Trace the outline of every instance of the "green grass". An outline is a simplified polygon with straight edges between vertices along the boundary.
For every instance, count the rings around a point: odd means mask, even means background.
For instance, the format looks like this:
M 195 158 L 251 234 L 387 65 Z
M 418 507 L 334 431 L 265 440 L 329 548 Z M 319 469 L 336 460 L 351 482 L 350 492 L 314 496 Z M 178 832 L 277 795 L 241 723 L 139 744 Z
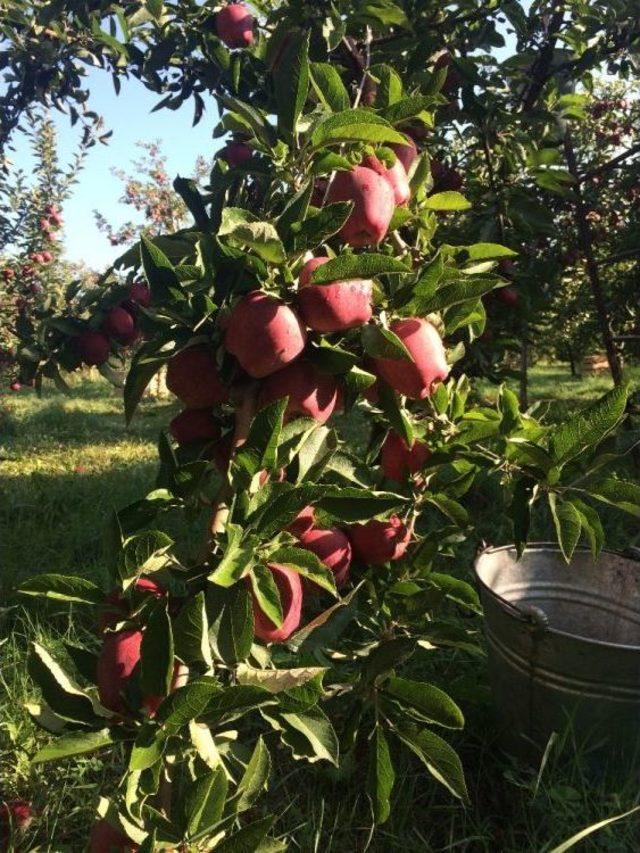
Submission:
M 29 760 L 46 738 L 31 722 L 22 706 L 35 696 L 24 667 L 28 642 L 35 639 L 62 653 L 62 641 L 97 643 L 90 626 L 66 606 L 25 604 L 11 595 L 20 580 L 39 571 L 79 573 L 105 580 L 101 535 L 110 512 L 140 497 L 153 486 L 156 467 L 156 440 L 176 407 L 168 403 L 145 400 L 130 429 L 124 425 L 120 395 L 102 381 L 81 381 L 74 388 L 74 397 L 67 398 L 48 388 L 40 401 L 29 391 L 0 398 L 0 562 L 0 796 L 32 799 L 39 814 L 19 850 L 79 851 L 92 820 L 99 789 L 112 787 L 119 769 L 94 756 L 55 766 L 34 767 Z M 504 756 L 496 745 L 484 661 L 456 652 L 436 652 L 423 675 L 448 689 L 466 711 L 467 728 L 456 740 L 466 768 L 472 802 L 468 808 L 457 804 L 414 761 L 403 759 L 398 769 L 396 804 L 390 822 L 373 834 L 363 787 L 363 767 L 339 778 L 317 766 L 312 785 L 305 766 L 294 764 L 269 794 L 280 830 L 294 826 L 290 849 L 302 851 L 448 851 L 546 851 L 588 824 L 625 811 L 638 802 L 639 791 L 636 776 L 618 772 L 614 763 L 595 772 L 589 756 L 568 741 L 556 748 L 540 777 Z M 598 397 L 610 386 L 606 376 L 572 379 L 563 367 L 539 366 L 532 371 L 531 399 L 549 407 L 549 418 L 564 419 L 578 406 Z M 580 850 L 627 851 L 638 849 L 638 820 L 634 817 L 604 830 L 581 845 Z M 632 529 L 612 516 L 607 523 L 620 544 Z M 496 390 L 483 385 L 482 394 L 493 397 Z M 545 535 L 544 519 L 536 532 Z M 504 522 L 496 517 L 494 531 Z M 497 537 L 509 535 L 503 527 Z

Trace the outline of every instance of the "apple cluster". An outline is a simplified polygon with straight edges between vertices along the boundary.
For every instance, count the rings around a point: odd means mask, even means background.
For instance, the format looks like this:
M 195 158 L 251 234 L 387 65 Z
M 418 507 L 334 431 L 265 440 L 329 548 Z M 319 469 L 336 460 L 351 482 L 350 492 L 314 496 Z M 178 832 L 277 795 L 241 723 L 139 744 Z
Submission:
M 133 344 L 139 339 L 140 334 L 137 324 L 137 316 L 139 308 L 148 308 L 151 304 L 151 294 L 148 285 L 140 280 L 132 284 L 128 299 L 110 309 L 105 316 L 99 329 L 90 328 L 78 335 L 74 342 L 77 353 L 84 364 L 91 366 L 100 366 L 108 360 L 113 344 L 120 346 L 129 346 Z

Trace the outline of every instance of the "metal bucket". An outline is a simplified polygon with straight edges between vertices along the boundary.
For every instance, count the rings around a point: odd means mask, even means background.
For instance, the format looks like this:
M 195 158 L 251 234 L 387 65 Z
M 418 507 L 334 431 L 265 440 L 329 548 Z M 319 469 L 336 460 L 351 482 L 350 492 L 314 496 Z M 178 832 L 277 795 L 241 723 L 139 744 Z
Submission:
M 577 747 L 589 749 L 601 746 L 624 750 L 625 757 L 638 752 L 640 733 L 640 561 L 606 550 L 595 563 L 587 549 L 577 549 L 569 566 L 556 545 L 545 543 L 530 544 L 518 562 L 514 546 L 490 548 L 482 552 L 474 564 L 484 611 L 491 683 L 500 723 L 502 746 L 529 762 L 539 760 L 553 732 L 564 733 L 569 725 Z

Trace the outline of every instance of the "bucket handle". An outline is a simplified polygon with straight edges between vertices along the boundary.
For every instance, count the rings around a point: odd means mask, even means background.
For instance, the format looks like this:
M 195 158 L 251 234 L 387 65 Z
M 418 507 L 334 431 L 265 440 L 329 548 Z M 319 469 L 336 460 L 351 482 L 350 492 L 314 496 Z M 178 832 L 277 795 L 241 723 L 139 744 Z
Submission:
M 514 617 L 520 621 L 525 622 L 533 633 L 544 633 L 549 630 L 549 618 L 543 609 L 533 604 L 523 604 L 517 606 L 505 599 L 501 599 L 501 603 L 505 609 L 509 610 Z

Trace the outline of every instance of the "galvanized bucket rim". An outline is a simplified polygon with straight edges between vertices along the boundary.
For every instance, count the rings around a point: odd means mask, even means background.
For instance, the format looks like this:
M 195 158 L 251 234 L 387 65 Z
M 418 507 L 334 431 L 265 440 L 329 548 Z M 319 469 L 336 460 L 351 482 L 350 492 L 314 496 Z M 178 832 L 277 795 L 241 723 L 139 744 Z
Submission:
M 497 594 L 492 588 L 488 586 L 478 573 L 478 564 L 483 555 L 496 553 L 502 551 L 515 551 L 515 543 L 499 546 L 487 546 L 478 553 L 474 561 L 474 573 L 476 581 L 489 596 L 504 610 L 508 612 L 516 611 L 518 618 L 525 618 L 525 614 L 516 604 Z M 544 629 L 545 633 L 580 641 L 604 648 L 621 649 L 637 653 L 640 649 L 640 646 L 600 640 L 590 637 L 568 632 L 547 625 Z M 523 555 L 528 551 L 546 549 L 561 554 L 561 550 L 556 542 L 529 542 L 524 550 Z M 609 554 L 628 560 L 640 563 L 640 559 L 632 553 L 613 549 L 602 549 L 601 554 Z M 575 550 L 589 554 L 591 550 L 586 546 L 577 546 Z

